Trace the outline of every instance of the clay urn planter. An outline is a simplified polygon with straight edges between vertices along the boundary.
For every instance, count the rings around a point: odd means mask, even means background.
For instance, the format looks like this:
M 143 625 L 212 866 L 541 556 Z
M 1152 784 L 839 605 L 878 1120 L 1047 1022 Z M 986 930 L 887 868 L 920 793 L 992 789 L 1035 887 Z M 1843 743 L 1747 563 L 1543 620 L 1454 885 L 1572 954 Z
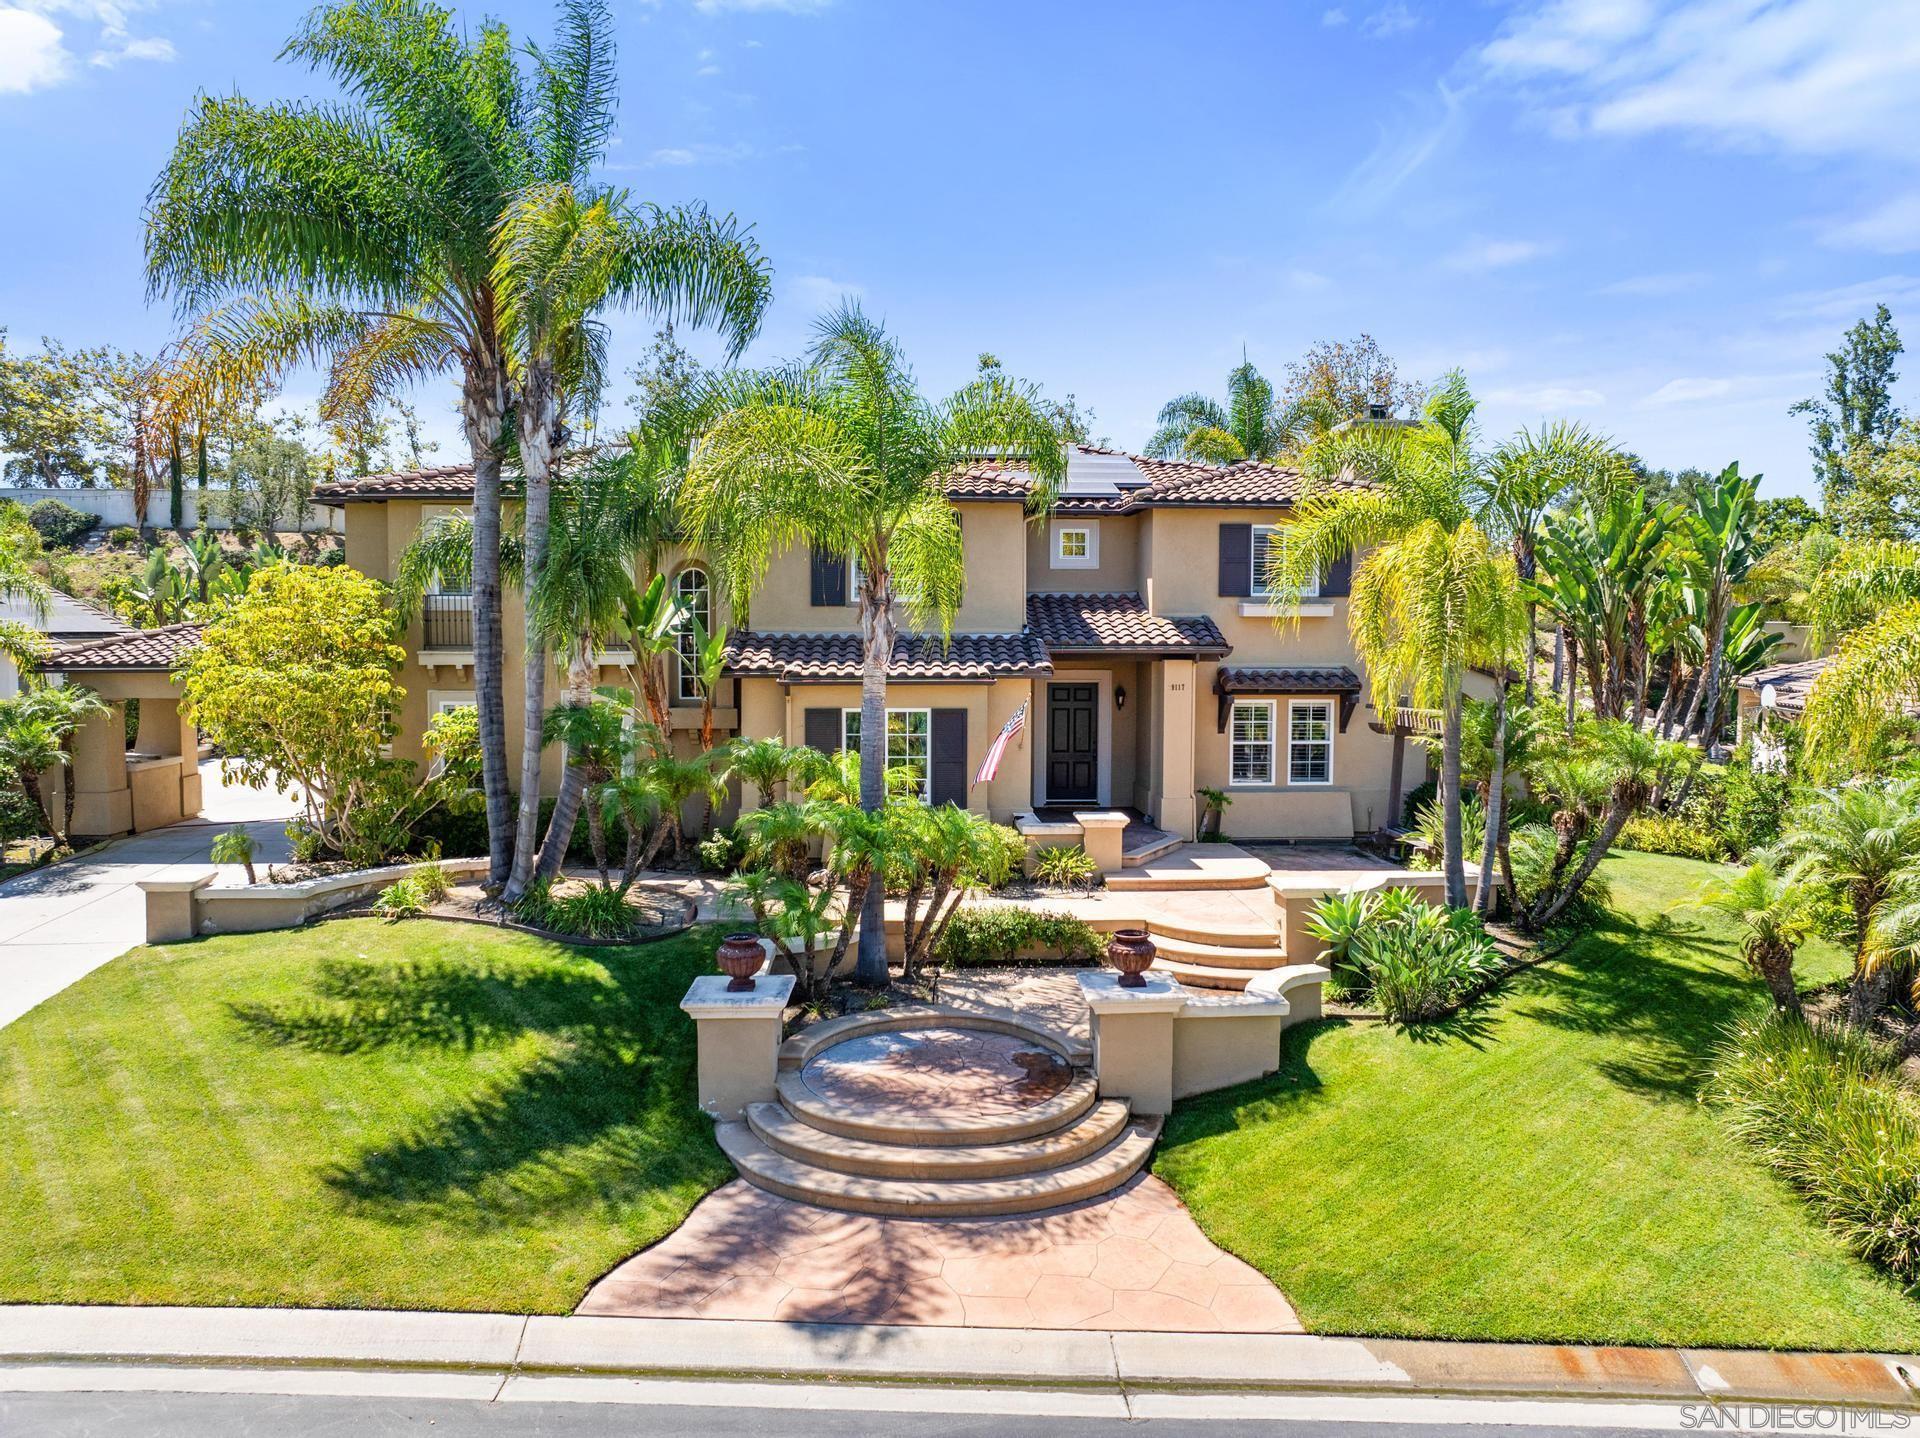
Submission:
M 1107 960 L 1121 975 L 1118 982 L 1121 987 L 1137 988 L 1147 986 L 1144 974 L 1155 958 L 1156 949 L 1147 931 L 1141 928 L 1123 928 L 1112 932 L 1106 951 Z
M 755 988 L 754 976 L 761 967 L 765 956 L 758 937 L 754 934 L 741 932 L 727 935 L 716 952 L 716 962 L 719 969 L 729 977 L 728 992 L 750 991 Z

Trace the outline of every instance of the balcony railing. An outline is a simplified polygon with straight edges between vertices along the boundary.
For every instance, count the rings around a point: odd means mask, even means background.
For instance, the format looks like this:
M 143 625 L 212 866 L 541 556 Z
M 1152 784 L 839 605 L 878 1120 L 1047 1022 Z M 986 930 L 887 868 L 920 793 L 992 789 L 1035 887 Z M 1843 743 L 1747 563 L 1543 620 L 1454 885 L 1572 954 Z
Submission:
M 472 598 L 469 594 L 437 593 L 425 596 L 423 607 L 423 648 L 428 650 L 469 651 L 473 650 Z

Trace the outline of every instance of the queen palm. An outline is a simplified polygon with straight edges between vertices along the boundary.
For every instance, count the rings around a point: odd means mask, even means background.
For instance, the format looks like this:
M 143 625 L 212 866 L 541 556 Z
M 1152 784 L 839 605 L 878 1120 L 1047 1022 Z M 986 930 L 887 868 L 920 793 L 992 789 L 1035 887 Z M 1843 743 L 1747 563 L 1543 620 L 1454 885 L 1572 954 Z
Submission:
M 859 620 L 861 637 L 860 801 L 874 811 L 885 802 L 886 678 L 898 631 L 895 606 L 900 603 L 912 628 L 949 634 L 962 595 L 964 560 L 959 522 L 944 490 L 947 475 L 984 452 L 1018 459 L 1034 476 L 1032 507 L 1044 509 L 1065 473 L 1061 436 L 1031 388 L 990 372 L 942 403 L 924 399 L 897 344 L 850 302 L 820 320 L 808 364 L 725 383 L 723 404 L 695 447 L 681 497 L 690 537 L 710 560 L 717 584 L 739 616 L 776 556 L 797 544 L 855 558 L 860 566 Z M 876 987 L 887 982 L 881 886 L 871 886 L 862 918 L 858 978 Z
M 1439 710 L 1442 721 L 1442 762 L 1438 788 L 1443 824 L 1442 857 L 1448 904 L 1461 908 L 1467 903 L 1461 825 L 1462 692 L 1465 673 L 1474 663 L 1501 662 L 1514 648 L 1524 620 L 1511 558 L 1474 521 L 1481 476 L 1472 448 L 1473 399 L 1461 374 L 1456 370 L 1429 396 L 1423 425 L 1407 429 L 1361 428 L 1328 435 L 1308 451 L 1307 462 L 1317 478 L 1358 473 L 1373 481 L 1367 487 L 1313 484 L 1298 507 L 1285 544 L 1272 551 L 1269 590 L 1282 598 L 1298 595 L 1306 579 L 1349 555 L 1357 555 L 1348 610 L 1351 634 L 1368 670 L 1377 712 L 1391 716 L 1407 695 L 1419 707 Z
M 1179 458 L 1205 464 L 1229 464 L 1245 460 L 1271 460 L 1291 452 L 1340 421 L 1324 401 L 1309 398 L 1289 403 L 1279 400 L 1272 385 L 1252 364 L 1244 362 L 1229 372 L 1226 404 L 1198 392 L 1178 396 L 1162 407 L 1146 451 L 1149 456 Z
M 520 66 L 506 28 L 490 22 L 465 35 L 448 12 L 423 0 L 350 0 L 316 10 L 284 52 L 332 76 L 350 97 L 347 105 L 256 104 L 238 96 L 201 99 L 148 199 L 147 262 L 151 290 L 172 295 L 194 324 L 178 350 L 183 405 L 275 380 L 303 361 L 333 365 L 326 408 L 343 413 L 394 387 L 449 372 L 460 379 L 462 425 L 475 471 L 473 586 L 475 667 L 493 883 L 504 884 L 512 864 L 514 831 L 506 749 L 500 611 L 501 467 L 514 391 L 494 252 L 501 219 L 532 186 L 574 183 L 596 165 L 611 137 L 614 79 L 610 16 L 600 0 L 559 0 L 559 43 Z M 752 332 L 759 308 L 728 311 L 725 295 L 704 285 L 699 253 L 677 249 L 671 237 L 715 239 L 725 228 L 692 210 L 667 217 L 661 246 L 639 249 L 661 292 L 673 292 L 690 319 L 721 318 L 736 350 Z
M 1797 1016 L 1802 1012 L 1793 972 L 1794 953 L 1811 931 L 1811 915 L 1799 889 L 1766 863 L 1755 862 L 1729 877 L 1705 885 L 1693 903 L 1737 925 L 1744 959 L 1767 986 L 1777 1010 Z

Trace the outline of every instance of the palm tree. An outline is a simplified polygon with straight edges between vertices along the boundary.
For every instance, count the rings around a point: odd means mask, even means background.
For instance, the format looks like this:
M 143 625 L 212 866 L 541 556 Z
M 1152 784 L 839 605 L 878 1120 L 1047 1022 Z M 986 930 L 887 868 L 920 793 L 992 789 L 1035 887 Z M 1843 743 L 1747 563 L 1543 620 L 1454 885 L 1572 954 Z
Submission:
M 731 218 L 717 222 L 699 208 L 670 212 L 632 205 L 625 192 L 586 187 L 574 156 L 556 157 L 538 166 L 544 181 L 524 188 L 500 218 L 494 239 L 494 284 L 501 297 L 501 324 L 516 392 L 520 455 L 524 477 L 524 589 L 534 596 L 547 565 L 553 465 L 569 413 L 593 406 L 600 388 L 607 335 L 593 316 L 608 305 L 642 305 L 671 318 L 720 322 L 738 351 L 757 329 L 771 292 L 769 271 L 756 246 Z M 524 669 L 525 726 L 515 854 L 506 892 L 509 902 L 523 892 L 533 870 L 540 783 L 547 633 L 530 623 Z M 603 35 L 581 37 L 604 52 L 608 73 L 595 81 L 611 89 L 611 39 Z
M 740 615 L 776 555 L 799 543 L 859 561 L 859 620 L 862 639 L 861 805 L 871 812 L 885 803 L 886 678 L 898 631 L 894 605 L 902 601 L 911 626 L 949 635 L 965 580 L 960 526 L 943 484 L 954 468 L 985 453 L 1018 459 L 1034 476 L 1032 508 L 1045 510 L 1065 472 L 1060 434 L 1032 388 L 988 372 L 941 404 L 924 399 L 897 344 L 850 302 L 820 320 L 808 365 L 727 383 L 724 405 L 694 449 L 682 496 L 689 534 L 712 563 L 717 585 Z M 859 982 L 876 988 L 887 982 L 881 889 L 869 888 L 859 944 Z
M 746 842 L 746 857 L 751 865 L 767 868 L 785 877 L 803 881 L 807 873 L 811 841 L 822 832 L 826 815 L 833 806 L 812 800 L 802 803 L 789 801 L 765 804 L 740 818 L 738 827 Z
M 0 701 L 0 760 L 13 774 L 44 820 L 49 835 L 57 844 L 71 841 L 56 822 L 46 799 L 41 777 L 67 760 L 59 737 L 51 722 L 22 713 L 17 700 Z
M 567 782 L 562 785 L 535 873 L 535 882 L 552 878 L 562 865 L 583 800 L 612 779 L 629 747 L 630 705 L 589 695 L 585 700 L 558 704 L 545 715 L 548 741 L 564 743 L 568 758 Z M 586 806 L 591 849 L 603 886 L 612 887 L 602 805 L 589 802 Z
M 724 675 L 727 655 L 728 627 L 721 623 L 711 634 L 690 614 L 685 621 L 689 627 L 690 650 L 686 658 L 701 696 L 700 747 L 703 752 L 712 750 L 718 689 Z
M 1804 711 L 1805 758 L 1815 774 L 1863 773 L 1882 748 L 1892 726 L 1903 724 L 1920 709 L 1920 601 L 1898 604 L 1843 638 L 1832 662 L 1816 678 Z
M 28 720 L 46 724 L 57 739 L 61 752 L 60 763 L 66 766 L 71 777 L 74 736 L 87 719 L 109 715 L 109 706 L 92 690 L 73 684 L 57 685 L 41 682 L 26 691 L 15 701 Z M 64 819 L 62 837 L 71 842 L 73 815 L 77 797 L 77 786 L 69 781 L 64 787 Z
M 1697 733 L 1709 749 L 1718 738 L 1721 690 L 1728 617 L 1733 603 L 1733 590 L 1759 556 L 1757 487 L 1760 476 L 1742 477 L 1737 463 L 1728 466 L 1713 484 L 1697 492 L 1684 563 L 1693 582 L 1706 596 L 1704 627 L 1706 645 L 1704 682 L 1694 695 L 1693 706 L 1682 722 L 1682 733 Z
M 1766 863 L 1755 862 L 1730 877 L 1714 880 L 1703 886 L 1693 903 L 1732 922 L 1740 931 L 1743 958 L 1766 985 L 1779 1012 L 1800 1016 L 1801 1006 L 1793 971 L 1794 953 L 1810 932 L 1812 922 L 1800 890 Z
M 1897 780 L 1822 789 L 1792 816 L 1778 846 L 1792 883 L 1816 883 L 1834 892 L 1849 908 L 1856 939 L 1854 969 L 1849 992 L 1849 1016 L 1856 1023 L 1868 1023 L 1885 1002 L 1893 966 L 1874 962 L 1873 922 L 1881 905 L 1912 876 L 1920 860 L 1920 780 Z
M 1476 662 L 1504 663 L 1524 622 L 1512 561 L 1476 523 L 1473 507 L 1480 490 L 1479 464 L 1473 453 L 1471 420 L 1475 405 L 1463 375 L 1454 370 L 1427 400 L 1424 424 L 1410 429 L 1361 428 L 1328 435 L 1308 450 L 1307 461 L 1316 477 L 1363 474 L 1371 485 L 1311 485 L 1288 531 L 1288 544 L 1273 549 L 1268 586 L 1286 609 L 1307 578 L 1356 553 L 1349 610 L 1351 636 L 1369 671 L 1375 706 L 1381 714 L 1394 714 L 1407 694 L 1416 705 L 1441 712 L 1442 762 L 1439 784 L 1447 903 L 1458 908 L 1467 905 L 1460 813 L 1462 693 L 1465 673 Z
M 495 264 L 500 220 L 535 186 L 575 183 L 600 160 L 611 137 L 614 71 L 609 14 L 601 0 L 560 0 L 559 44 L 531 54 L 531 74 L 521 72 L 505 27 L 488 23 L 469 36 L 429 0 L 349 0 L 316 10 L 284 52 L 331 75 L 349 96 L 349 105 L 256 104 L 239 97 L 202 99 L 148 198 L 147 263 L 151 290 L 173 295 L 194 324 L 178 350 L 185 391 L 219 392 L 272 382 L 303 361 L 331 363 L 328 411 L 347 412 L 398 386 L 452 371 L 460 378 L 462 423 L 475 471 L 472 571 L 476 702 L 479 709 L 493 885 L 504 885 L 511 871 L 515 831 L 506 751 L 500 609 L 501 466 L 515 400 Z M 737 295 L 700 287 L 712 278 L 676 240 L 728 231 L 695 210 L 662 215 L 659 246 L 639 246 L 628 256 L 691 319 L 724 318 L 736 353 L 758 323 L 758 304 L 728 312 Z
M 1177 397 L 1162 407 L 1146 452 L 1151 457 L 1183 458 L 1193 462 L 1219 465 L 1248 460 L 1272 460 L 1297 450 L 1347 417 L 1333 413 L 1324 400 L 1304 399 L 1290 404 L 1279 401 L 1272 386 L 1251 363 L 1244 362 L 1229 372 L 1226 405 L 1196 391 Z
M 755 786 L 759 807 L 764 808 L 773 801 L 775 789 L 788 783 L 799 765 L 804 753 L 776 738 L 749 739 L 742 737 L 734 742 L 725 761 L 730 773 Z

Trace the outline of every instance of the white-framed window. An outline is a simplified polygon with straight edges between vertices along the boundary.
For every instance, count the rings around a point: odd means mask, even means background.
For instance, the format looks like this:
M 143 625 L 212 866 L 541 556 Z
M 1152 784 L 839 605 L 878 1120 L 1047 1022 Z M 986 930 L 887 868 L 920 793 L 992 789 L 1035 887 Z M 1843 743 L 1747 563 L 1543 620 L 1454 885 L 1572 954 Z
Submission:
M 1240 700 L 1233 703 L 1231 714 L 1231 745 L 1230 784 L 1234 786 L 1272 785 L 1275 781 L 1275 703 L 1271 700 Z
M 1255 525 L 1251 527 L 1252 592 L 1255 598 L 1265 599 L 1270 597 L 1269 564 L 1283 551 L 1287 541 L 1285 526 Z M 1303 577 L 1299 592 L 1301 598 L 1317 597 L 1319 593 L 1319 577 L 1317 573 Z
M 676 697 L 680 702 L 699 703 L 703 698 L 698 675 L 698 657 L 692 620 L 697 621 L 704 632 L 711 633 L 713 620 L 710 583 L 706 571 L 698 566 L 687 566 L 674 579 L 674 593 L 685 608 L 688 618 L 682 620 L 677 640 L 678 659 Z
M 476 699 L 472 693 L 445 693 L 436 691 L 432 697 L 430 708 L 430 718 L 462 708 L 476 708 Z
M 1288 781 L 1290 785 L 1328 785 L 1332 783 L 1333 741 L 1333 703 L 1325 700 L 1302 701 L 1296 700 L 1289 703 L 1289 768 Z
M 1052 538 L 1050 567 L 1056 569 L 1084 569 L 1097 568 L 1099 564 L 1099 536 L 1097 524 L 1092 521 L 1055 521 L 1052 526 Z
M 922 800 L 931 803 L 931 709 L 888 709 L 887 714 L 887 746 L 885 763 L 888 768 L 911 766 L 917 770 L 920 780 Z M 842 714 L 842 751 L 857 752 L 860 745 L 861 713 L 860 709 L 843 709 Z

